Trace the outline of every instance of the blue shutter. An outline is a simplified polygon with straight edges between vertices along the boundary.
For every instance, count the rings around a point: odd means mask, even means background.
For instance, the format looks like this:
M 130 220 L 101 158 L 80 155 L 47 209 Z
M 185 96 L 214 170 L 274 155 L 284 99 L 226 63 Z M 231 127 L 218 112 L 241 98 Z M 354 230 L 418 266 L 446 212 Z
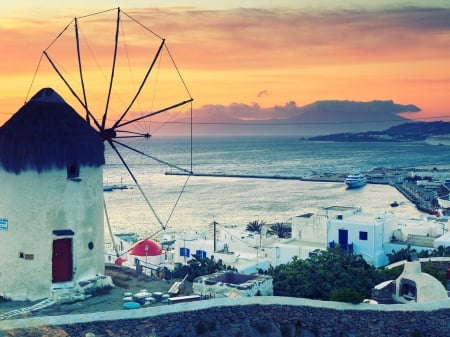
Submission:
M 181 247 L 180 248 L 180 256 L 190 257 L 190 250 L 189 248 Z
M 198 256 L 200 258 L 205 259 L 206 257 L 206 251 L 200 250 L 196 250 L 196 256 Z

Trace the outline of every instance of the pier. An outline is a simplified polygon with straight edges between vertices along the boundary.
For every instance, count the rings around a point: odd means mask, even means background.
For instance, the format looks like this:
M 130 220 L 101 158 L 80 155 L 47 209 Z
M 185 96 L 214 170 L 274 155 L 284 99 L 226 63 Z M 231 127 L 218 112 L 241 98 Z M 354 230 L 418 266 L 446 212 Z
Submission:
M 209 177 L 230 178 L 260 179 L 283 180 L 292 180 L 316 182 L 330 182 L 343 183 L 348 173 L 317 173 L 306 176 L 293 176 L 271 175 L 240 174 L 214 173 L 200 173 L 170 172 L 166 172 L 165 175 L 184 176 Z M 375 174 L 368 172 L 363 173 L 367 175 L 369 184 L 392 184 L 392 179 L 395 179 L 391 176 L 379 176 Z
M 194 173 L 174 172 L 168 172 L 164 173 L 167 175 L 186 176 L 209 177 L 213 177 L 234 178 L 243 178 L 250 179 L 248 178 L 257 179 L 268 179 L 289 180 L 302 180 L 304 179 L 300 176 L 287 176 L 271 175 L 273 176 L 267 175 L 256 175 L 236 174 L 214 173 Z
M 363 172 L 367 177 L 367 184 L 378 184 L 389 185 L 395 188 L 420 210 L 427 213 L 436 215 L 439 205 L 437 200 L 438 194 L 436 189 L 427 189 L 412 182 L 406 178 L 410 172 L 415 170 L 410 168 L 406 169 L 388 169 L 378 168 L 371 171 Z M 238 174 L 216 173 L 200 173 L 166 172 L 165 175 L 208 177 L 231 178 L 258 179 L 287 180 L 291 180 L 315 182 L 328 182 L 343 183 L 348 173 L 316 173 L 306 176 L 292 176 L 270 175 Z

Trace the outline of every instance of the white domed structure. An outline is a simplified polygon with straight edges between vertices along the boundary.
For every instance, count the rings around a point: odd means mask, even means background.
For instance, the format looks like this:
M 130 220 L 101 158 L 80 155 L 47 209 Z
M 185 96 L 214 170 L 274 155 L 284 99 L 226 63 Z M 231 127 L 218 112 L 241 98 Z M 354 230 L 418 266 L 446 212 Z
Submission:
M 2 184 L 2 197 L 0 201 L 0 296 L 15 300 L 33 300 L 52 296 L 53 289 L 66 285 L 76 288 L 92 279 L 109 279 L 104 276 L 103 182 L 104 144 L 98 133 L 92 128 L 52 89 L 47 88 L 41 90 L 0 128 L 0 180 Z
M 420 303 L 434 301 L 439 301 L 448 299 L 447 291 L 440 281 L 428 274 L 421 271 L 421 264 L 415 253 L 411 253 L 404 265 L 404 269 L 402 273 L 395 281 L 395 294 L 393 294 L 393 299 L 399 303 Z
M 164 253 L 161 247 L 157 242 L 150 239 L 142 239 L 133 244 L 133 245 L 128 253 L 131 261 L 135 261 L 136 258 L 144 262 L 146 262 L 152 265 L 157 266 L 164 263 L 165 259 Z

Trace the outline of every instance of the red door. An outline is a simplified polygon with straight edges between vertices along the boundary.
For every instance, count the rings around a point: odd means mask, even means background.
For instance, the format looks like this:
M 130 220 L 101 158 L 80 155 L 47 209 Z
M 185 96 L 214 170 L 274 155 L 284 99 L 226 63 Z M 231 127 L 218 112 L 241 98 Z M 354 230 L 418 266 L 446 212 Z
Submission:
M 52 267 L 52 283 L 60 282 L 71 281 L 73 273 L 72 270 L 72 239 L 59 239 L 53 241 Z

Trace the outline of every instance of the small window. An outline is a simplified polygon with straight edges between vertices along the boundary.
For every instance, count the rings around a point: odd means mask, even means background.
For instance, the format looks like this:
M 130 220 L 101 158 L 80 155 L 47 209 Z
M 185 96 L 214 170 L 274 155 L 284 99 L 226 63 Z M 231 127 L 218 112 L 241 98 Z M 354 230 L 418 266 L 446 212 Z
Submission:
M 190 257 L 190 250 L 189 248 L 181 247 L 180 248 L 180 256 Z
M 196 250 L 196 256 L 201 259 L 205 259 L 206 257 L 206 251 L 200 250 Z
M 368 240 L 368 233 L 364 231 L 360 231 L 359 234 L 359 240 Z

